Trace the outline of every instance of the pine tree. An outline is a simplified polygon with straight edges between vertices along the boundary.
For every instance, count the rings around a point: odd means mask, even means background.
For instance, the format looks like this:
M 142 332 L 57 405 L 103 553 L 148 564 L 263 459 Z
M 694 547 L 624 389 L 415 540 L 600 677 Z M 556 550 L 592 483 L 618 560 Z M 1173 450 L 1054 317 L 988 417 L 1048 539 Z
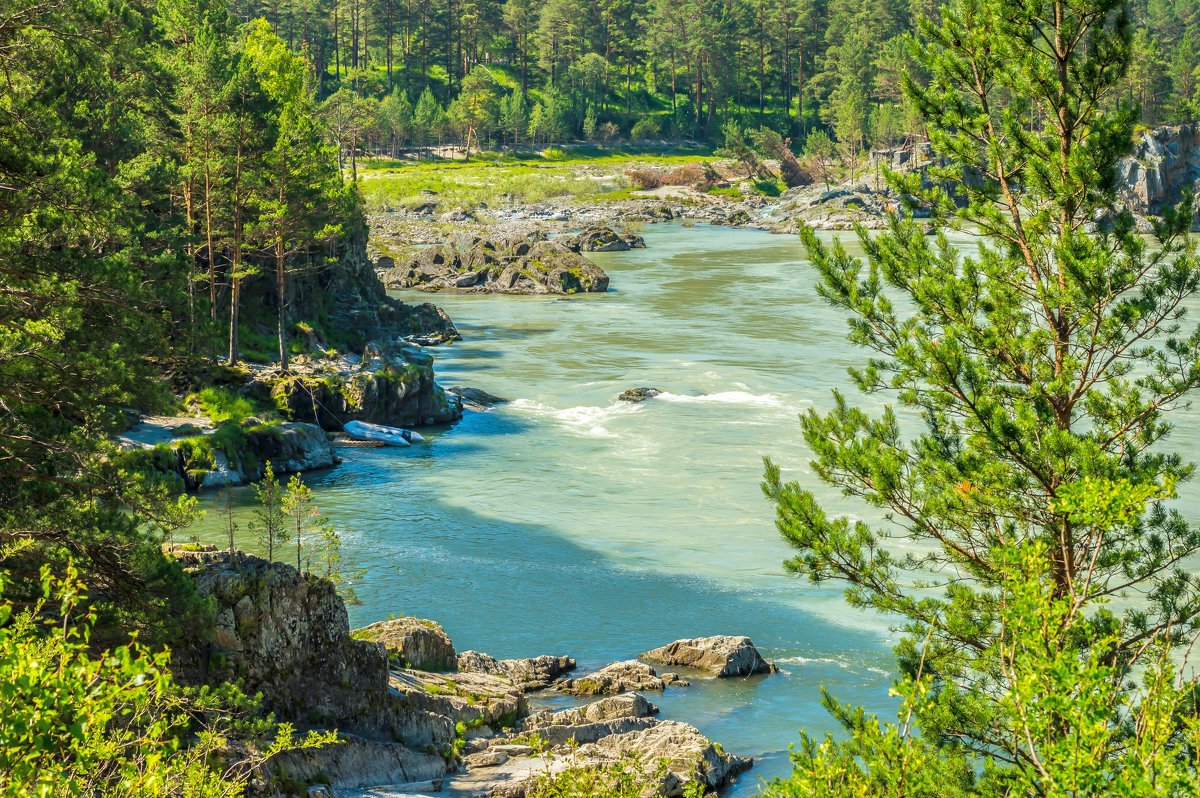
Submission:
M 861 712 L 830 699 L 827 704 L 852 735 L 849 743 L 806 744 L 793 783 L 779 794 L 1046 795 L 1110 793 L 1150 794 L 1175 780 L 1158 783 L 1127 752 L 1153 750 L 1159 732 L 1127 725 L 1129 717 L 1155 717 L 1173 728 L 1194 728 L 1196 709 L 1171 692 L 1165 717 L 1152 684 L 1128 693 L 1132 676 L 1170 676 L 1161 663 L 1200 632 L 1200 578 L 1178 566 L 1200 550 L 1200 532 L 1163 501 L 1193 470 L 1181 457 L 1157 450 L 1168 429 L 1167 416 L 1200 382 L 1200 331 L 1180 331 L 1180 311 L 1200 288 L 1200 264 L 1188 237 L 1191 209 L 1168 213 L 1148 246 L 1116 205 L 1116 161 L 1129 150 L 1136 113 L 1116 104 L 1131 55 L 1131 37 L 1122 0 L 1059 0 L 1015 6 L 1001 0 L 959 0 L 944 8 L 940 25 L 924 24 L 919 59 L 930 78 L 926 87 L 909 80 L 906 90 L 926 121 L 935 151 L 948 165 L 930 171 L 933 182 L 954 186 L 959 202 L 915 175 L 893 178 L 896 190 L 931 210 L 938 225 L 977 235 L 981 247 L 963 254 L 907 217 L 896 216 L 883 236 L 858 235 L 867 262 L 804 234 L 824 298 L 850 315 L 850 339 L 872 354 L 852 375 L 860 391 L 893 396 L 906 416 L 889 407 L 874 417 L 835 393 L 831 412 L 810 411 L 801 420 L 817 476 L 882 514 L 881 522 L 831 517 L 808 489 L 783 481 L 778 467 L 768 461 L 764 490 L 776 506 L 778 528 L 797 553 L 786 565 L 793 572 L 846 583 L 848 603 L 902 620 L 897 691 L 905 700 L 900 725 L 884 729 Z M 1107 681 L 1109 693 L 1077 693 L 1069 665 L 1087 685 Z M 1105 603 L 1128 592 L 1140 597 L 1119 612 Z M 1195 784 L 1194 759 L 1173 759 Z
M 294 474 L 289 480 L 285 491 L 280 500 L 281 513 L 286 519 L 288 531 L 287 535 L 295 545 L 296 561 L 296 569 L 302 572 L 307 570 L 302 561 L 302 552 L 305 547 L 313 545 L 311 539 L 318 529 L 327 522 L 314 502 L 312 491 L 302 480 L 300 474 Z
M 250 530 L 257 538 L 260 546 L 265 550 L 267 559 L 274 562 L 277 549 L 284 541 L 285 521 L 283 506 L 283 489 L 275 475 L 270 460 L 265 463 L 263 478 L 258 482 L 253 484 L 253 488 L 258 504 L 253 513 L 254 517 L 250 524 Z
M 315 549 L 319 575 L 331 582 L 344 602 L 351 605 L 361 605 L 362 602 L 352 584 L 366 574 L 365 570 L 347 570 L 343 561 L 341 536 L 336 527 L 327 519 L 323 519 L 314 527 L 313 534 L 315 540 L 312 545 Z
M 308 63 L 290 53 L 282 41 L 264 24 L 254 29 L 247 43 L 246 54 L 252 60 L 277 115 L 275 137 L 263 163 L 262 191 L 256 198 L 256 238 L 262 241 L 273 257 L 279 364 L 283 373 L 288 371 L 287 312 L 291 275 L 296 270 L 289 266 L 289 260 L 300 254 L 310 255 L 340 234 L 339 213 L 345 193 L 331 154 L 327 152 L 316 124 L 316 108 L 307 86 Z
M 458 130 L 465 146 L 465 157 L 469 160 L 471 138 L 475 138 L 477 144 L 493 130 L 499 119 L 499 102 L 496 82 L 490 71 L 484 66 L 477 66 L 463 80 L 460 94 L 448 109 L 447 117 Z
M 415 131 L 424 146 L 440 141 L 444 122 L 444 112 L 430 89 L 426 87 L 419 97 L 414 114 L 414 121 Z

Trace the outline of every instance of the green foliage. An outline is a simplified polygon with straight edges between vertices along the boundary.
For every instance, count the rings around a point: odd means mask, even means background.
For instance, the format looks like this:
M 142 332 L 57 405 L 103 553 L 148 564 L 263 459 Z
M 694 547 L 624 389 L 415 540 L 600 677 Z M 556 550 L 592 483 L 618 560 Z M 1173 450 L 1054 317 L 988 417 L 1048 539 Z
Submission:
M 535 778 L 527 794 L 532 798 L 641 798 L 647 785 L 639 759 L 629 756 L 606 766 L 573 764 L 557 769 L 549 767 Z
M 901 700 L 897 722 L 887 724 L 825 696 L 826 705 L 848 728 L 849 740 L 805 738 L 793 756 L 794 774 L 767 787 L 767 798 L 899 795 L 953 797 L 1007 795 L 1076 796 L 1080 795 L 1189 796 L 1200 794 L 1196 754 L 1200 740 L 1200 709 L 1196 681 L 1178 682 L 1178 667 L 1162 642 L 1150 646 L 1132 683 L 1128 666 L 1115 664 L 1109 654 L 1121 642 L 1115 630 L 1102 631 L 1089 624 L 1070 602 L 1056 595 L 1049 554 L 1042 543 L 1022 549 L 1010 549 L 998 555 L 1004 567 L 996 664 L 1008 687 L 992 709 L 1011 731 L 1023 756 L 1011 763 L 1001 756 L 978 767 L 969 749 L 915 734 L 916 719 L 947 711 L 937 679 L 920 673 L 898 684 L 895 693 Z M 1144 512 L 1143 494 L 1125 483 L 1109 494 L 1123 508 L 1116 514 L 1132 519 Z M 1091 511 L 1071 501 L 1071 511 L 1089 515 Z M 1091 486 L 1079 485 L 1079 498 Z
M 831 516 L 810 491 L 784 480 L 769 460 L 763 489 L 776 506 L 778 529 L 797 551 L 786 567 L 813 580 L 843 582 L 849 604 L 899 618 L 900 723 L 887 726 L 829 697 L 826 705 L 851 735 L 847 743 L 805 741 L 792 780 L 775 788 L 778 795 L 1094 795 L 1193 794 L 1196 782 L 1194 686 L 1176 684 L 1176 658 L 1200 630 L 1200 579 L 1179 566 L 1200 551 L 1200 532 L 1164 502 L 1194 467 L 1157 447 L 1170 429 L 1166 416 L 1200 384 L 1200 330 L 1181 329 L 1182 310 L 1200 289 L 1200 262 L 1188 237 L 1191 209 L 1167 213 L 1148 244 L 1115 205 L 1116 162 L 1129 150 L 1135 114 L 1115 101 L 1131 58 L 1130 30 L 1121 0 L 1014 5 L 996 0 L 959 0 L 943 8 L 939 25 L 924 24 L 916 58 L 928 81 L 906 78 L 907 99 L 921 113 L 941 166 L 931 169 L 932 188 L 917 175 L 890 176 L 895 190 L 929 212 L 939 230 L 935 237 L 902 215 L 879 237 L 858 231 L 866 262 L 804 233 L 823 298 L 850 316 L 850 340 L 871 354 L 851 375 L 859 391 L 896 402 L 872 416 L 836 391 L 829 412 L 809 411 L 801 419 L 817 476 L 872 509 L 857 519 Z M 979 233 L 979 248 L 967 255 L 952 247 L 941 228 Z M 1101 217 L 1112 222 L 1095 233 L 1087 225 Z
M 253 401 L 238 392 L 223 387 L 209 386 L 188 399 L 195 401 L 201 412 L 217 423 L 229 421 L 240 423 L 255 414 L 256 409 Z
M 819 176 L 828 191 L 835 164 L 836 146 L 832 139 L 823 131 L 815 131 L 806 138 L 803 156 L 813 169 Z
M 79 572 L 69 566 L 61 580 L 42 569 L 42 597 L 20 613 L 7 601 L 0 603 L 0 710 L 6 721 L 0 725 L 0 796 L 76 796 L 226 798 L 244 795 L 252 768 L 276 752 L 299 747 L 317 747 L 334 741 L 337 735 L 315 732 L 298 739 L 289 725 L 277 726 L 234 690 L 188 692 L 174 683 L 167 666 L 168 652 L 153 653 L 135 641 L 97 652 L 91 635 L 97 618 L 78 582 Z M 225 742 L 235 732 L 249 747 L 232 760 Z
M 641 141 L 660 137 L 662 132 L 660 123 L 658 119 L 654 117 L 644 117 L 635 123 L 630 132 L 630 138 L 635 141 Z
M 250 526 L 250 530 L 255 536 L 269 561 L 275 561 L 276 552 L 284 543 L 285 517 L 283 506 L 284 495 L 282 487 L 276 478 L 271 464 L 268 460 L 265 465 L 262 479 L 253 485 L 253 490 L 259 506 L 255 508 Z

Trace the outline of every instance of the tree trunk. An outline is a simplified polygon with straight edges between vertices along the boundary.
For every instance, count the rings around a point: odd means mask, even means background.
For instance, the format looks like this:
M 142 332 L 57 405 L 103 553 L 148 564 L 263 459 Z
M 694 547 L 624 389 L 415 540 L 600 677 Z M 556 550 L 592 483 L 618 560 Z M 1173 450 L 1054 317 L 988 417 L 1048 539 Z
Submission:
M 286 331 L 286 292 L 287 288 L 286 273 L 286 260 L 283 234 L 281 230 L 277 235 L 275 256 L 276 260 L 275 278 L 277 297 L 277 327 L 280 367 L 283 374 L 288 372 L 287 336 Z

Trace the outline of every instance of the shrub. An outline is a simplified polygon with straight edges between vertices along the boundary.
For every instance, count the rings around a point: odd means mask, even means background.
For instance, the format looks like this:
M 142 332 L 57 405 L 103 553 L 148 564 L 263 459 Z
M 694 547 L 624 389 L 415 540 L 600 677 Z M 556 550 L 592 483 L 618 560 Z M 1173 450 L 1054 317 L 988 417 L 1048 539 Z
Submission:
M 643 190 L 648 190 L 657 188 L 663 185 L 662 180 L 662 173 L 657 170 L 649 168 L 636 168 L 628 170 L 624 173 L 626 178 L 637 188 Z
M 653 139 L 661 136 L 661 127 L 659 121 L 654 117 L 646 116 L 639 120 L 633 127 L 630 134 L 631 139 L 638 141 Z
M 41 574 L 44 598 L 21 613 L 9 602 L 0 603 L 0 710 L 0 797 L 99 795 L 121 798 L 140 796 L 230 796 L 244 794 L 253 769 L 275 753 L 293 748 L 321 746 L 336 741 L 336 733 L 312 733 L 297 739 L 290 724 L 278 725 L 255 704 L 230 685 L 218 690 L 186 690 L 175 683 L 168 668 L 169 652 L 154 652 L 135 642 L 101 651 L 94 650 L 92 634 L 96 620 L 73 565 L 61 580 L 51 576 L 48 567 Z M 243 744 L 236 761 L 223 761 L 228 737 L 236 734 Z

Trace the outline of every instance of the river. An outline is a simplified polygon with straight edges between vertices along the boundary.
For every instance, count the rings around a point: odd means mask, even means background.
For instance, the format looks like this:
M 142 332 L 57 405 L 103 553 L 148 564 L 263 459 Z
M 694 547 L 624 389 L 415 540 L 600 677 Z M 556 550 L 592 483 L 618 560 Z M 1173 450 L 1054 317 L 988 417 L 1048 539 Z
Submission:
M 863 357 L 845 342 L 845 319 L 819 299 L 799 239 L 749 230 L 672 224 L 646 227 L 647 249 L 594 255 L 612 279 L 610 293 L 572 298 L 399 294 L 405 301 L 434 301 L 448 311 L 465 339 L 434 351 L 441 384 L 476 386 L 513 401 L 486 413 L 473 413 L 410 449 L 342 449 L 347 463 L 311 478 L 321 507 L 342 529 L 349 565 L 368 570 L 357 589 L 364 603 L 349 612 L 354 627 L 399 614 L 426 617 L 442 622 L 459 650 L 478 649 L 502 658 L 566 653 L 587 670 L 687 636 L 748 634 L 782 673 L 748 680 L 704 680 L 652 697 L 666 717 L 688 721 L 732 752 L 755 756 L 756 766 L 732 792 L 739 797 L 756 793 L 759 782 L 788 772 L 787 748 L 803 729 L 821 736 L 835 727 L 820 705 L 820 688 L 890 717 L 893 636 L 883 619 L 846 608 L 837 585 L 814 586 L 785 574 L 782 563 L 791 553 L 773 526 L 773 509 L 759 490 L 763 456 L 768 454 L 836 511 L 863 512 L 814 479 L 796 416 L 809 406 L 829 407 L 833 387 L 851 388 L 845 370 Z M 642 404 L 615 403 L 616 394 L 631 386 L 651 386 L 667 392 Z

